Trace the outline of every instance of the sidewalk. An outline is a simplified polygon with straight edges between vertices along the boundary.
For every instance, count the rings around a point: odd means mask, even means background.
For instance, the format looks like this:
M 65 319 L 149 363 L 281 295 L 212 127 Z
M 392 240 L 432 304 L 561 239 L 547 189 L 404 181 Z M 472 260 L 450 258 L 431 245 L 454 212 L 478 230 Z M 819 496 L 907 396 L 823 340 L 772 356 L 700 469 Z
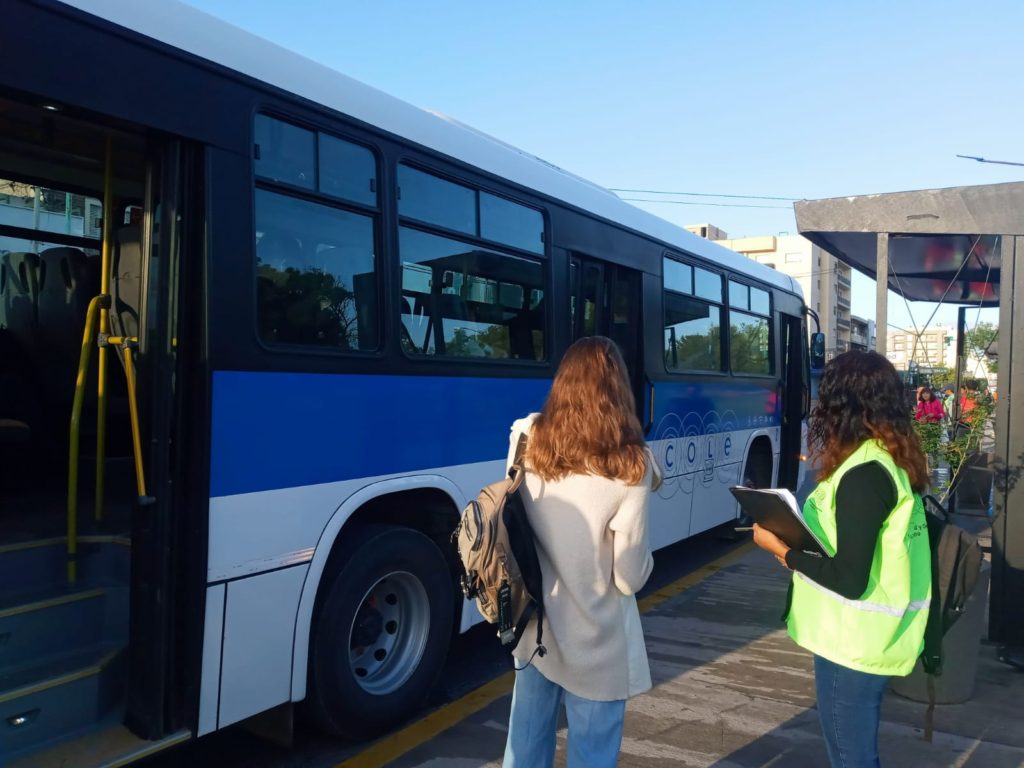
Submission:
M 768 554 L 751 549 L 736 561 L 678 595 L 659 604 L 643 616 L 654 689 L 629 702 L 620 766 L 711 766 L 715 768 L 806 767 L 827 765 L 814 705 L 812 657 L 790 641 L 779 621 L 789 576 Z M 883 709 L 881 748 L 883 765 L 922 768 L 1007 768 L 1024 764 L 1024 730 L 1021 726 L 1024 676 L 995 660 L 995 647 L 983 642 L 980 652 L 979 677 L 974 697 L 967 704 L 936 707 L 934 742 L 921 739 L 924 705 L 888 694 Z M 497 768 L 503 751 L 510 698 L 506 695 L 390 764 L 394 768 Z M 564 726 L 559 732 L 558 765 L 564 765 Z

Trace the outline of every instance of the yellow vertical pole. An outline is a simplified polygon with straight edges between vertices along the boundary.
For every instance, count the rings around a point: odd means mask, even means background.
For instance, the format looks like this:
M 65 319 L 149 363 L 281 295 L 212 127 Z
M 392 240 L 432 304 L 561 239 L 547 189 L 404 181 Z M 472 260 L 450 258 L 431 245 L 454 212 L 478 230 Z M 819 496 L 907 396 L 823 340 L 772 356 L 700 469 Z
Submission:
M 135 468 L 137 487 L 137 493 L 140 499 L 146 496 L 146 489 L 144 473 L 137 396 L 133 354 L 130 340 L 126 340 L 123 347 L 124 365 L 127 381 Z
M 99 296 L 91 300 L 87 310 L 71 417 L 70 422 L 70 438 L 68 476 L 67 519 L 67 580 L 73 584 L 77 578 L 77 523 L 79 447 L 80 422 L 88 374 L 91 351 L 96 342 L 95 332 L 97 314 L 104 305 L 109 306 L 109 297 Z
M 108 349 L 104 343 L 98 351 L 97 418 L 95 520 L 100 521 L 104 515 L 105 475 L 106 413 L 107 408 L 106 391 L 108 360 Z M 101 295 L 109 295 L 111 263 L 112 259 L 113 214 L 112 139 L 108 136 L 106 142 L 104 181 L 103 217 L 101 263 Z M 101 306 L 99 317 L 99 334 L 104 337 L 109 334 L 109 308 Z

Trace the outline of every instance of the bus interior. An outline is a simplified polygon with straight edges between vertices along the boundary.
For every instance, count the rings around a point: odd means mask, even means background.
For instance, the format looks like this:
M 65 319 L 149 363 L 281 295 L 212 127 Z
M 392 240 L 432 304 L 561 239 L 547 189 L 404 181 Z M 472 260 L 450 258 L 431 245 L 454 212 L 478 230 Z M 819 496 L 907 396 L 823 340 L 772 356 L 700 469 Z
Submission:
M 133 723 L 128 705 L 130 658 L 133 523 L 146 496 L 141 448 L 150 438 L 143 415 L 147 412 L 146 387 L 135 383 L 143 298 L 145 241 L 158 235 L 151 228 L 156 167 L 151 139 L 133 127 L 72 116 L 59 106 L 0 98 L 0 478 L 0 754 L 6 765 L 98 765 L 149 746 L 139 735 L 146 725 Z

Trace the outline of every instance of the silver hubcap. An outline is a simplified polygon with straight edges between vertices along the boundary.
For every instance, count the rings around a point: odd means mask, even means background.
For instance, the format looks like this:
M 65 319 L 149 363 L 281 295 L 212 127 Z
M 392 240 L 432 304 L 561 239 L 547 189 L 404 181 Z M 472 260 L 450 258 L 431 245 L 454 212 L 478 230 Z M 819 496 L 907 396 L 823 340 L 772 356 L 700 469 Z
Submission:
M 421 660 L 428 637 L 430 617 L 429 600 L 425 589 L 418 578 L 408 572 L 400 571 L 388 574 L 371 587 L 364 596 L 350 627 L 348 652 L 351 671 L 358 684 L 371 695 L 383 695 L 393 692 L 404 684 L 417 668 Z

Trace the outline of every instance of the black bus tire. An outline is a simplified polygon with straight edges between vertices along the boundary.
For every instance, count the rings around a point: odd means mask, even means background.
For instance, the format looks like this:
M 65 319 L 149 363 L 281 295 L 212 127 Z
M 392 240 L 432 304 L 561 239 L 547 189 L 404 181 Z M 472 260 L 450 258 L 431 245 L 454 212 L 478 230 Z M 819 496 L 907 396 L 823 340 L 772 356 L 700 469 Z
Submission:
M 311 634 L 309 690 L 305 707 L 317 726 L 331 734 L 359 740 L 375 736 L 409 717 L 427 696 L 443 668 L 453 627 L 453 584 L 446 560 L 434 542 L 418 531 L 402 527 L 369 526 L 358 532 L 346 546 L 347 557 L 339 564 L 315 617 Z

